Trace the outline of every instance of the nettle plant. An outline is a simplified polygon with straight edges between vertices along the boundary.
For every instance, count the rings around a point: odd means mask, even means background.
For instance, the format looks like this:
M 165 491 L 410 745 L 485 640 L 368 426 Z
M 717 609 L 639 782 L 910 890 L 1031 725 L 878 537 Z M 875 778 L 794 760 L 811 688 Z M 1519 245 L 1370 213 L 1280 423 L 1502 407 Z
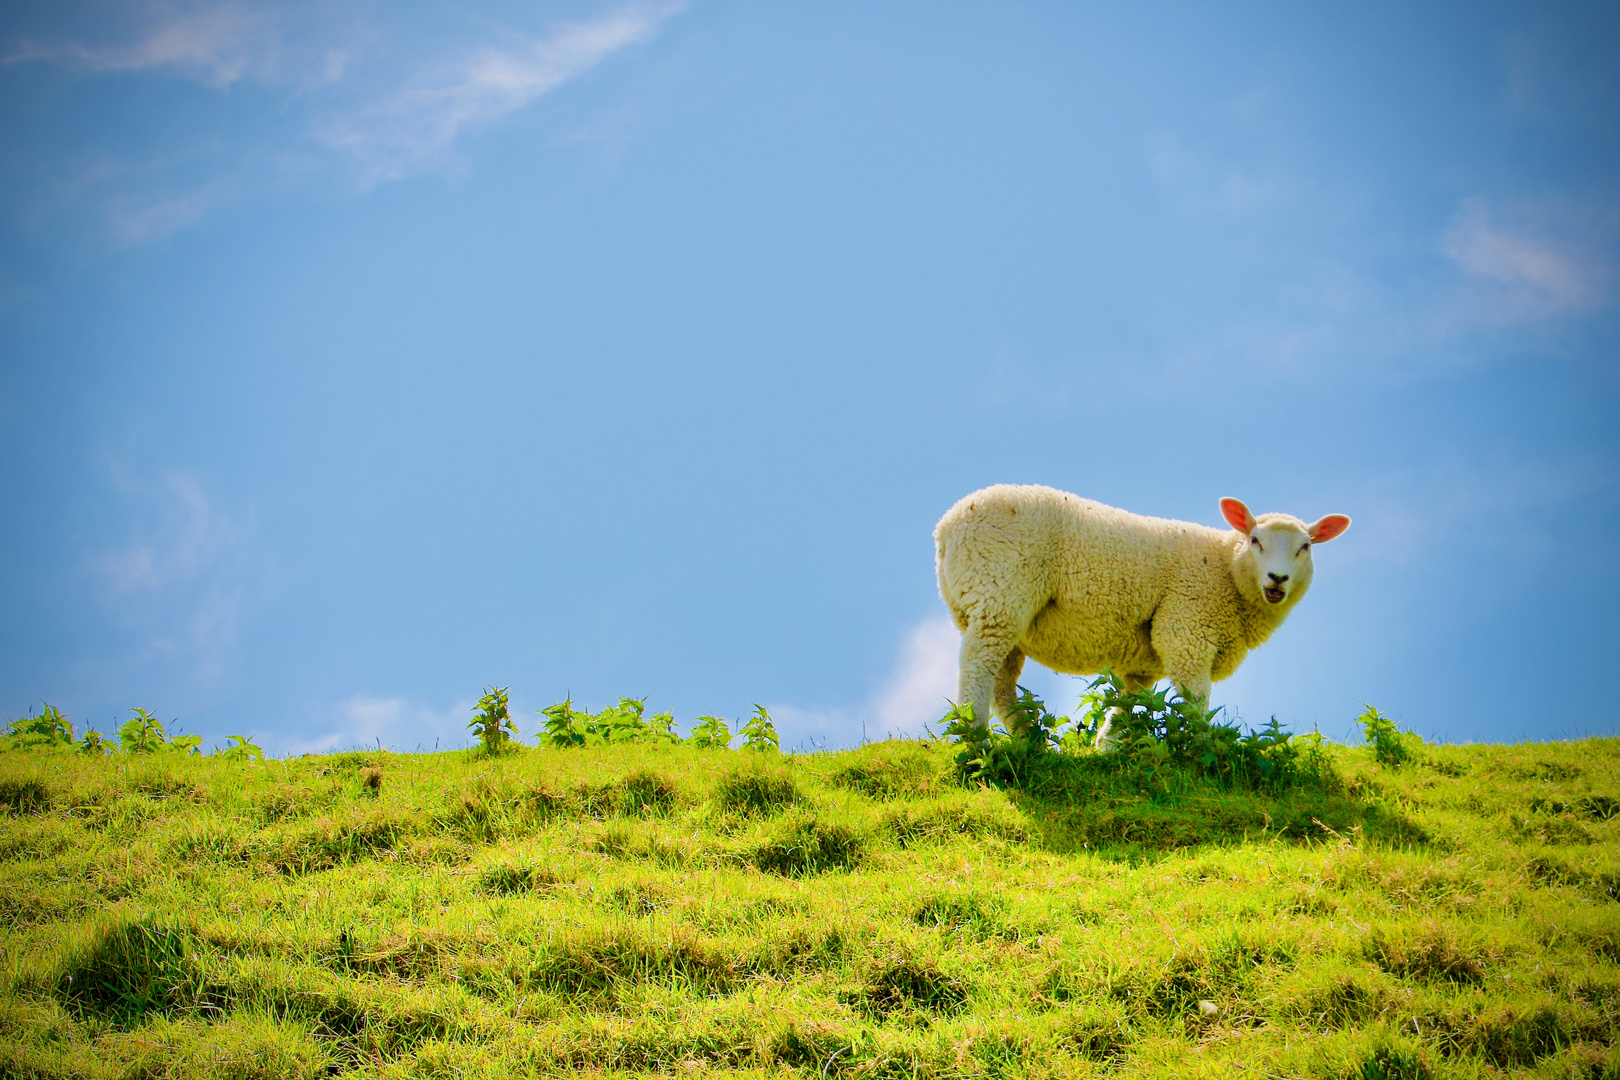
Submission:
M 557 748 L 642 742 L 675 744 L 681 740 L 673 730 L 674 718 L 668 711 L 647 716 L 645 699 L 620 698 L 616 704 L 606 707 L 597 714 L 575 708 L 570 698 L 538 711 L 547 718 L 539 736 L 542 745 Z
M 1129 691 L 1120 677 L 1108 671 L 1091 682 L 1081 701 L 1084 711 L 1078 719 L 1051 714 L 1039 697 L 1021 686 L 1009 727 L 1024 732 L 1016 736 L 979 722 L 971 705 L 953 705 L 943 721 L 943 736 L 961 744 L 956 761 L 961 777 L 1020 788 L 1028 782 L 1031 768 L 1050 756 L 1076 760 L 1084 756 L 1130 768 L 1149 781 L 1172 769 L 1224 784 L 1278 791 L 1302 782 L 1326 782 L 1332 770 L 1320 733 L 1295 736 L 1274 718 L 1263 728 L 1245 733 L 1237 725 L 1218 721 L 1219 709 L 1208 710 L 1179 696 L 1170 685 Z M 1110 726 L 1109 750 L 1095 751 L 1097 736 L 1105 723 Z
M 132 708 L 134 715 L 118 729 L 119 752 L 133 754 L 146 754 L 167 753 L 190 754 L 200 753 L 201 736 L 195 735 L 168 737 L 162 723 L 150 712 L 141 708 Z
M 686 740 L 687 744 L 699 749 L 725 749 L 729 747 L 733 735 L 726 720 L 712 716 L 702 716 L 697 718 Z
M 31 715 L 12 722 L 4 735 L 5 742 L 15 747 L 40 746 L 72 746 L 75 740 L 73 726 L 64 713 L 48 704 L 42 704 L 42 712 L 36 716 Z
M 778 735 L 766 708 L 760 704 L 754 703 L 755 713 L 744 725 L 740 732 L 745 737 L 744 749 L 756 751 L 779 751 Z
M 263 760 L 263 750 L 252 742 L 252 737 L 240 734 L 227 735 L 228 745 L 225 749 L 215 748 L 215 756 L 228 761 Z
M 1404 763 L 1416 760 L 1424 743 L 1421 736 L 1413 732 L 1401 732 L 1393 720 L 1384 716 L 1374 707 L 1364 703 L 1364 710 L 1359 719 L 1367 745 L 1373 749 L 1375 761 L 1388 768 L 1397 768 Z
M 498 754 L 508 749 L 511 738 L 518 730 L 509 713 L 508 688 L 487 687 L 474 707 L 472 718 L 467 727 L 475 733 L 484 751 L 490 754 Z

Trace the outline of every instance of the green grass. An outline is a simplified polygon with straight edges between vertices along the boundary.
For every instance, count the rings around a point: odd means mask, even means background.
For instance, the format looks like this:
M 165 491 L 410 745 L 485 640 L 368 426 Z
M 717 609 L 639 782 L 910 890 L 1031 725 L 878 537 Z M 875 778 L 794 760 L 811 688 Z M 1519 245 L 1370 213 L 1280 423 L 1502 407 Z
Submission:
M 1230 789 L 1174 771 L 1085 754 L 1018 793 L 957 783 L 952 745 L 900 741 L 805 757 L 641 744 L 480 754 L 353 753 L 275 761 L 10 750 L 0 763 L 0 1076 L 458 1076 L 737 1073 L 854 1077 L 1057 1076 L 1620 1077 L 1620 739 L 1573 743 L 1423 748 L 1398 768 L 1377 764 L 1371 750 L 1330 747 L 1331 782 L 1270 795 Z

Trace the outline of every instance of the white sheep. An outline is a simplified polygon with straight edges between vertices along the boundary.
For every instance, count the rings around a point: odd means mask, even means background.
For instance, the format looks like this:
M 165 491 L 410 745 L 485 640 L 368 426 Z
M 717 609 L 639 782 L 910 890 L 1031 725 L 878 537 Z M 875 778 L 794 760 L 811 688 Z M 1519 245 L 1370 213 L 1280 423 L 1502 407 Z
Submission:
M 959 702 L 972 703 L 980 724 L 988 725 L 992 709 L 1011 725 L 1019 678 L 1026 656 L 1064 673 L 1093 674 L 1112 669 L 1130 689 L 1148 687 L 1167 675 L 1186 699 L 1206 705 L 1212 682 L 1231 676 L 1248 652 L 1266 641 L 1308 589 L 1313 573 L 1311 546 L 1342 534 L 1351 520 L 1335 513 L 1309 525 L 1285 513 L 1254 516 L 1238 499 L 1221 499 L 1221 513 L 1236 531 L 1223 531 L 1188 522 L 1140 516 L 1044 486 L 995 485 L 962 498 L 943 516 L 935 530 L 939 590 L 963 636 L 959 673 Z

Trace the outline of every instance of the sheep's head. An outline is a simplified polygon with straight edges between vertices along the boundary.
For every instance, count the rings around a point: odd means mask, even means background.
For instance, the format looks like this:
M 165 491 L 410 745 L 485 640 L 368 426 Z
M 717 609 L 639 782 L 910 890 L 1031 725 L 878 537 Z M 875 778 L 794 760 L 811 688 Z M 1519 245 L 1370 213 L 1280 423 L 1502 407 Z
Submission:
M 1303 595 L 1313 575 L 1312 545 L 1334 539 L 1348 528 L 1351 519 L 1343 515 L 1328 515 L 1310 525 L 1290 515 L 1271 513 L 1256 518 L 1240 500 L 1226 497 L 1220 504 L 1224 518 L 1244 535 L 1234 554 L 1234 574 L 1241 590 L 1252 599 L 1282 610 Z

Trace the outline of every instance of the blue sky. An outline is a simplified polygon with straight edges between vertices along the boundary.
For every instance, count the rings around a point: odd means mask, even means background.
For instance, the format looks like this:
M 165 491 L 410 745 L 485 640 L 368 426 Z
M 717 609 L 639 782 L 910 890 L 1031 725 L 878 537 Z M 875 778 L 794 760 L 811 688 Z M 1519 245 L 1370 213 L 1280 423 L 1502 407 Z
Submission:
M 1218 524 L 1220 496 L 1308 518 L 1348 512 L 1352 530 L 1317 553 L 1317 584 L 1286 627 L 1213 696 L 1243 718 L 1346 736 L 1363 701 L 1434 738 L 1481 741 L 1620 732 L 1607 690 L 1620 652 L 1620 318 L 1620 18 L 1612 5 L 1162 5 L 744 4 L 36 4 L 0 14 L 0 476 L 0 712 L 16 718 L 46 702 L 106 730 L 139 705 L 211 742 L 245 731 L 279 754 L 360 744 L 465 745 L 469 705 L 485 684 L 510 685 L 520 725 L 565 693 L 593 708 L 625 694 L 689 719 L 770 705 L 788 746 L 920 731 L 954 689 L 955 639 L 935 590 L 930 529 L 957 497 L 991 482 L 1042 482 L 1138 512 Z M 1064 709 L 1080 682 L 1031 669 L 1026 681 Z

